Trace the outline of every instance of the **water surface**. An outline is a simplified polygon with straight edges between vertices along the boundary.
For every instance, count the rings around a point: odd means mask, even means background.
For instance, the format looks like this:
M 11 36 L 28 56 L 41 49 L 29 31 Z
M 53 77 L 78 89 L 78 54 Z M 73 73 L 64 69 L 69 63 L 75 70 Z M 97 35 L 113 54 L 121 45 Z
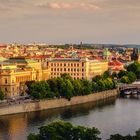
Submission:
M 43 111 L 29 113 L 3 116 L 0 117 L 0 140 L 25 140 L 27 139 L 27 135 L 31 132 L 33 133 L 37 133 L 39 127 L 46 124 L 59 119 L 63 120 L 68 121 L 76 125 L 82 125 L 90 127 L 96 127 L 102 132 L 100 136 L 104 139 L 108 138 L 110 134 L 119 133 L 124 134 L 124 135 L 129 133 L 134 134 L 135 131 L 139 128 L 140 128 L 140 99 L 136 97 L 134 98 L 113 98 L 109 100 L 105 100 L 98 102 L 89 103 L 81 105 L 70 107 L 58 109 L 54 109 Z

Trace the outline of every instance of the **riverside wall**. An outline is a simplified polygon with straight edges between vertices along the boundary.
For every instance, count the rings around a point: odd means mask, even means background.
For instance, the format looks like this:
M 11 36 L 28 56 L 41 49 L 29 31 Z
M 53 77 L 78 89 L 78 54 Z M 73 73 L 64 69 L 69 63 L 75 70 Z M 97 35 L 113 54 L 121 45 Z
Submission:
M 117 93 L 118 94 L 116 89 L 114 90 L 110 90 L 102 92 L 92 94 L 83 96 L 80 96 L 72 97 L 70 101 L 67 101 L 69 100 L 63 98 L 57 99 L 46 100 L 36 101 L 31 101 L 33 102 L 19 104 L 11 105 L 3 107 L 0 108 L 0 115 L 4 115 L 13 114 L 29 112 L 43 110 L 58 108 L 60 108 L 68 106 L 76 105 L 85 103 L 92 102 L 100 100 L 105 99 L 112 97 L 117 96 Z

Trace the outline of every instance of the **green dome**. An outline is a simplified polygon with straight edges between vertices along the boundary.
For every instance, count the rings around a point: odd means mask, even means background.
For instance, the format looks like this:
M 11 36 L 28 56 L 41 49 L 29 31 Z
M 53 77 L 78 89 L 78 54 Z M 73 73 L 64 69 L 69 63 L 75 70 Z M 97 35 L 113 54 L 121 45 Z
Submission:
M 111 52 L 105 49 L 104 51 L 103 49 L 103 56 L 111 56 Z

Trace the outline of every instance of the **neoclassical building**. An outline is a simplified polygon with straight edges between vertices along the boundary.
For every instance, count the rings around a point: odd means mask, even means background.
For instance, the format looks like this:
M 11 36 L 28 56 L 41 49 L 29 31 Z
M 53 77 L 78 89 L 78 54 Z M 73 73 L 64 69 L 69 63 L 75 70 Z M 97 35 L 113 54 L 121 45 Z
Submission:
M 75 79 L 84 79 L 91 80 L 94 76 L 99 75 L 100 75 L 106 71 L 107 69 L 108 71 L 108 62 L 104 61 L 92 60 L 87 59 L 89 58 L 49 58 L 51 59 L 47 59 L 44 64 L 49 70 L 50 72 L 50 78 L 59 77 L 61 74 L 66 73 L 67 73 Z
M 25 83 L 25 82 L 34 80 L 35 81 L 47 80 L 47 79 L 61 76 L 61 74 L 66 73 L 67 73 L 75 79 L 84 79 L 91 80 L 94 76 L 99 75 L 100 75 L 105 72 L 108 68 L 108 62 L 104 61 L 92 60 L 90 60 L 86 58 L 51 58 L 47 59 L 41 63 L 30 59 L 20 58 L 11 58 L 0 63 L 0 89 L 5 93 L 7 97 L 11 98 L 19 96 L 25 93 L 26 88 Z
M 48 69 L 42 67 L 41 64 L 41 63 L 31 60 L 30 60 L 23 58 L 12 58 L 10 59 L 0 63 L 0 89 L 5 93 L 7 97 L 14 97 L 18 96 L 22 94 L 24 94 L 25 90 L 25 83 L 26 81 L 30 81 L 34 80 L 37 81 L 46 80 L 48 79 L 50 74 Z

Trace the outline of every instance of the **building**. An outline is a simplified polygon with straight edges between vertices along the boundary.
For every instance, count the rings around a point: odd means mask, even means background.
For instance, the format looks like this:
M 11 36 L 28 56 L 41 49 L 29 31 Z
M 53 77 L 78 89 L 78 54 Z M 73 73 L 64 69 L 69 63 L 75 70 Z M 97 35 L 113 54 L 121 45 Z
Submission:
M 133 52 L 131 56 L 131 60 L 138 61 L 139 59 L 139 48 L 133 48 Z
M 61 76 L 61 74 L 66 73 L 67 73 L 72 77 L 75 79 L 84 79 L 91 80 L 94 76 L 99 75 L 100 75 L 106 71 L 107 69 L 108 71 L 108 62 L 102 61 L 103 62 L 96 60 L 90 60 L 86 58 L 49 58 L 51 59 L 47 59 L 44 64 L 49 70 L 50 72 L 50 78 L 53 78 Z
M 124 66 L 123 63 L 122 63 L 117 60 L 113 60 L 115 61 L 112 61 L 108 63 L 109 69 L 109 70 L 111 73 L 116 72 L 117 74 L 120 70 L 124 70 Z
M 5 93 L 7 97 L 15 97 L 24 94 L 26 89 L 25 88 L 25 82 L 28 81 L 33 81 L 31 80 L 37 81 L 46 80 L 48 79 L 50 74 L 49 73 L 48 69 L 42 67 L 41 64 L 41 63 L 31 60 L 30 60 L 23 58 L 12 58 L 10 59 L 0 63 L 0 89 Z

